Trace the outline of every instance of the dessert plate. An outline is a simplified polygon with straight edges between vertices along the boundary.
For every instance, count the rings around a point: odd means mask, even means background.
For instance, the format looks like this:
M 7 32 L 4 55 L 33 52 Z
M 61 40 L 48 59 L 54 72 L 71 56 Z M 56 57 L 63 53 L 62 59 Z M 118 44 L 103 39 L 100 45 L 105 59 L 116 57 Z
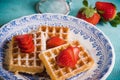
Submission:
M 105 80 L 107 77 L 111 72 L 114 66 L 115 58 L 114 48 L 109 40 L 104 34 L 103 32 L 93 25 L 86 22 L 80 19 L 70 16 L 63 15 L 61 14 L 56 14 L 46 13 L 44 14 L 35 14 L 27 16 L 22 17 L 18 19 L 13 20 L 6 24 L 1 27 L 0 32 L 0 74 L 1 78 L 5 79 L 6 80 L 10 79 L 11 80 L 21 79 L 28 80 L 32 80 L 37 79 L 41 80 L 45 79 L 45 80 L 49 79 L 45 72 L 41 75 L 41 74 L 32 75 L 20 73 L 15 75 L 15 74 L 6 70 L 3 65 L 4 59 L 5 50 L 7 46 L 6 47 L 6 42 L 8 42 L 12 37 L 13 36 L 17 34 L 21 34 L 28 33 L 32 31 L 37 30 L 39 26 L 43 25 L 50 26 L 65 26 L 70 28 L 70 40 L 78 40 L 90 54 L 93 58 L 95 62 L 94 66 L 89 70 L 76 75 L 76 76 L 71 77 L 69 80 L 101 80 L 99 79 Z

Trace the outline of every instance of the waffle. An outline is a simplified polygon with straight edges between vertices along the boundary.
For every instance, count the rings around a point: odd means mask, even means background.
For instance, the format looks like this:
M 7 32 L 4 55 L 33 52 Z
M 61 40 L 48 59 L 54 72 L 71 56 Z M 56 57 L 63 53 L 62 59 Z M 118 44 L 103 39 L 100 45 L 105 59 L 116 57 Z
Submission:
M 55 26 L 40 26 L 38 30 L 39 31 L 43 32 L 46 39 L 46 40 L 52 37 L 53 36 L 57 36 L 64 40 L 66 42 L 70 41 L 69 40 L 69 31 L 70 31 L 68 27 L 65 27 L 61 26 L 63 27 L 58 26 L 54 27 Z
M 5 64 L 8 70 L 14 72 L 23 72 L 31 74 L 40 73 L 44 70 L 44 67 L 41 61 L 38 57 L 38 55 L 40 52 L 41 51 L 46 49 L 45 46 L 46 48 L 44 41 L 45 41 L 44 38 L 43 33 L 41 32 L 34 33 L 36 32 L 32 33 L 29 33 L 33 35 L 33 40 L 35 48 L 34 52 L 30 53 L 26 54 L 28 53 L 22 53 L 21 54 L 20 49 L 17 44 L 15 40 L 14 41 L 14 36 L 12 39 L 9 43 L 8 46 L 9 47 L 6 52 L 5 59 Z
M 73 41 L 73 42 L 62 45 L 45 51 L 42 51 L 39 55 L 39 57 L 42 61 L 45 66 L 47 72 L 50 76 L 52 80 L 64 80 L 74 76 L 79 73 L 83 72 L 89 69 L 93 66 L 94 62 L 93 58 L 89 55 L 85 49 L 80 45 L 78 41 Z M 64 49 L 65 49 L 69 46 L 78 46 L 80 50 L 79 57 L 79 58 L 76 65 L 75 64 L 75 68 L 65 67 L 59 67 L 56 63 L 55 57 L 56 59 L 56 57 L 60 52 L 61 51 Z
M 14 36 L 13 38 L 8 45 L 9 48 L 6 50 L 5 61 L 5 65 L 7 65 L 6 67 L 9 71 L 16 72 L 23 72 L 31 74 L 39 73 L 43 71 L 44 69 L 44 67 L 41 61 L 40 59 L 39 61 L 38 55 L 40 52 L 47 49 L 46 47 L 46 43 L 47 39 L 48 39 L 53 36 L 57 36 L 61 38 L 62 39 L 64 39 L 67 43 L 68 39 L 68 36 L 69 28 L 65 27 L 56 27 L 50 26 L 52 27 L 48 26 L 41 26 L 38 31 L 34 31 L 29 34 L 32 34 L 33 35 L 33 39 L 35 46 L 35 51 L 32 53 L 27 54 L 25 53 L 21 53 L 19 48 L 17 44 L 14 40 Z

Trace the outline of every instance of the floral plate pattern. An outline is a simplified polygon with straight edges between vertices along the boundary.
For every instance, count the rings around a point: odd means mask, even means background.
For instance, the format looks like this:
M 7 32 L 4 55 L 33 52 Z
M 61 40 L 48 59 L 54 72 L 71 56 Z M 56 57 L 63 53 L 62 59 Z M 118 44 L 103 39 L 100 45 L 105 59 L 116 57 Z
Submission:
M 38 79 L 43 80 L 43 78 L 46 79 L 45 77 L 40 77 L 38 76 L 34 77 L 31 75 L 24 74 L 20 75 L 15 75 L 12 73 L 4 69 L 3 65 L 5 49 L 6 47 L 6 42 L 10 40 L 12 37 L 13 36 L 17 34 L 21 34 L 28 33 L 34 30 L 37 30 L 39 26 L 43 25 L 50 26 L 65 26 L 70 28 L 71 35 L 75 36 L 74 37 L 70 37 L 71 40 L 79 40 L 82 45 L 83 45 L 93 58 L 95 62 L 95 63 L 94 67 L 87 71 L 79 74 L 69 79 L 70 80 L 105 80 L 107 77 L 111 72 L 114 66 L 115 61 L 115 57 L 114 48 L 113 48 L 111 43 L 108 38 L 104 35 L 105 34 L 93 25 L 86 22 L 80 19 L 70 16 L 60 14 L 56 14 L 46 13 L 44 14 L 35 14 L 27 16 L 22 17 L 18 19 L 13 20 L 6 24 L 1 27 L 0 32 L 0 75 L 3 79 L 8 80 L 22 80 L 20 79 L 27 80 L 31 80 Z

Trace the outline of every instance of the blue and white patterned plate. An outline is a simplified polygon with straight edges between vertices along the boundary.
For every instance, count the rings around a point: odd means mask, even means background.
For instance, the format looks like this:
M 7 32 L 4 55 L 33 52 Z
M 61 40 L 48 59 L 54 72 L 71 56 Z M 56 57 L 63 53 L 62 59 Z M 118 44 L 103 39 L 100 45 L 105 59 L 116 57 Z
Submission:
M 53 14 L 47 13 L 45 14 L 36 14 L 28 16 L 25 16 L 18 19 L 16 19 L 2 26 L 0 30 L 0 75 L 3 79 L 8 80 L 24 79 L 25 80 L 35 80 L 39 78 L 39 79 L 41 78 L 38 76 L 34 76 L 25 74 L 15 75 L 12 73 L 4 69 L 3 64 L 5 51 L 6 45 L 5 47 L 7 40 L 8 42 L 11 38 L 13 36 L 17 34 L 22 34 L 31 32 L 33 30 L 37 30 L 37 28 L 41 25 L 59 26 L 66 26 L 70 28 L 71 35 L 75 36 L 70 38 L 70 39 L 75 40 L 79 40 L 80 42 L 86 49 L 94 59 L 95 63 L 94 67 L 93 67 L 89 70 L 85 72 L 79 74 L 69 79 L 72 80 L 101 80 L 99 79 L 105 80 L 107 77 L 111 72 L 113 68 L 115 60 L 115 55 L 114 50 L 110 42 L 106 36 L 98 29 L 95 26 L 84 21 L 71 16 L 69 16 L 58 14 Z M 44 78 L 45 77 L 40 77 L 42 78 Z

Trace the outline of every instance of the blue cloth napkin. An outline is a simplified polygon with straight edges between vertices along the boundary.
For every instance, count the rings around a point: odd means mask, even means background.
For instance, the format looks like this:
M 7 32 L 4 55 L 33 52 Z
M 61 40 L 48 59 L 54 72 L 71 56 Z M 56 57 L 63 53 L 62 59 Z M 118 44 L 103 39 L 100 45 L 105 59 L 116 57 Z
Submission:
M 0 0 L 0 26 L 1 26 L 6 23 L 14 19 L 18 18 L 22 16 L 28 15 L 36 13 L 35 6 L 35 4 L 40 0 Z M 111 73 L 108 77 L 107 80 L 120 80 L 120 61 L 119 63 L 120 59 L 120 34 L 119 36 L 120 30 L 120 25 L 117 25 L 119 26 L 115 28 L 113 27 L 108 23 L 106 24 L 97 24 L 96 27 L 97 27 L 105 33 L 110 40 L 113 45 L 113 46 L 115 50 L 115 54 L 116 56 L 115 61 L 115 65 L 112 72 Z M 83 5 L 82 4 L 82 0 L 72 0 L 71 9 L 71 11 L 69 15 L 76 16 L 76 15 L 79 10 Z M 100 0 L 101 1 L 107 1 L 111 2 L 115 4 L 117 8 L 117 12 L 118 10 L 120 13 L 120 7 L 119 9 L 120 5 L 119 7 L 120 3 L 120 0 Z M 99 0 L 97 0 L 88 0 L 91 5 L 94 6 L 94 3 L 97 1 Z

